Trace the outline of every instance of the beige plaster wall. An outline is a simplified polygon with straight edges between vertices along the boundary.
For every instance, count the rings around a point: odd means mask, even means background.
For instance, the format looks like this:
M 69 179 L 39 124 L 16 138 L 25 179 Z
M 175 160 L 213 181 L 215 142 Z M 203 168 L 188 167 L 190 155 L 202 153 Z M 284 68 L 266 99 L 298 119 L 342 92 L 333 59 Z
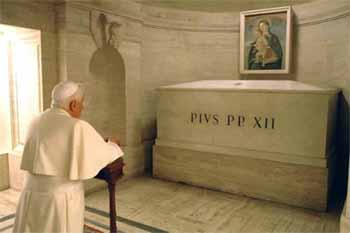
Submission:
M 100 77 L 93 77 L 89 71 L 88 66 L 92 55 L 97 49 L 93 42 L 89 28 L 91 12 L 104 13 L 109 20 L 115 20 L 124 24 L 123 41 L 119 50 L 125 62 L 126 69 L 125 83 L 119 83 L 119 87 L 124 85 L 125 91 L 121 96 L 112 92 L 111 97 L 124 98 L 124 115 L 119 121 L 126 123 L 121 127 L 112 127 L 118 125 L 117 121 L 103 125 L 100 109 L 101 105 L 96 105 L 84 116 L 103 132 L 122 132 L 123 141 L 135 156 L 129 161 L 131 166 L 140 172 L 143 165 L 144 155 L 146 155 L 146 167 L 151 167 L 151 146 L 156 136 L 156 115 L 157 95 L 155 89 L 160 86 L 189 81 L 208 79 L 287 79 L 342 88 L 344 94 L 341 98 L 338 126 L 338 148 L 340 164 L 346 164 L 348 153 L 348 131 L 347 120 L 348 116 L 347 97 L 350 93 L 347 74 L 349 70 L 349 5 L 348 1 L 338 0 L 332 1 L 320 0 L 301 5 L 293 6 L 294 14 L 292 44 L 292 72 L 286 75 L 239 75 L 239 12 L 216 13 L 195 12 L 160 8 L 140 5 L 130 1 L 124 0 L 119 2 L 107 1 L 78 3 L 71 1 L 58 7 L 58 41 L 59 75 L 61 79 L 69 79 L 93 83 L 104 79 Z M 102 94 L 105 86 L 95 89 L 95 94 Z M 106 117 L 114 113 L 106 108 Z M 345 165 L 341 170 L 345 177 Z
M 143 137 L 147 140 L 152 140 L 156 135 L 155 124 L 156 103 L 157 95 L 155 89 L 160 86 L 196 80 L 211 79 L 238 79 L 237 72 L 238 72 L 239 36 L 237 29 L 232 23 L 240 20 L 236 17 L 229 14 L 211 13 L 190 12 L 175 10 L 168 10 L 150 7 L 143 7 L 144 27 L 142 53 L 142 70 L 143 104 L 143 124 L 144 130 Z
M 59 75 L 61 80 L 72 80 L 82 82 L 87 85 L 87 98 L 90 98 L 82 118 L 88 121 L 104 136 L 120 136 L 122 148 L 125 153 L 124 158 L 126 164 L 125 171 L 126 177 L 144 173 L 144 146 L 141 140 L 141 99 L 140 85 L 141 75 L 140 71 L 141 63 L 141 45 L 140 34 L 142 30 L 142 25 L 140 20 L 129 12 L 137 12 L 139 5 L 119 4 L 115 10 L 111 12 L 106 1 L 103 8 L 99 5 L 82 4 L 68 1 L 69 2 L 57 5 L 58 41 Z M 102 36 L 96 23 L 101 14 L 105 15 L 108 23 L 115 22 L 122 24 L 119 35 L 120 40 L 119 47 L 107 46 L 96 43 Z M 128 12 L 128 16 L 123 15 Z
M 6 154 L 0 154 L 0 191 L 5 189 L 9 188 L 9 168 L 8 155 Z
M 121 132 L 122 140 L 125 145 L 125 149 L 130 155 L 126 157 L 133 173 L 142 173 L 146 154 L 146 167 L 150 167 L 151 147 L 156 136 L 155 128 L 157 96 L 155 89 L 162 85 L 205 79 L 288 79 L 343 88 L 345 98 L 350 95 L 348 72 L 350 67 L 349 60 L 349 29 L 350 18 L 348 1 L 342 0 L 329 1 L 321 0 L 293 7 L 294 12 L 292 73 L 288 75 L 243 76 L 239 74 L 239 12 L 221 13 L 211 13 L 166 9 L 141 5 L 129 0 L 111 1 L 67 1 L 56 5 L 42 1 L 1 1 L 0 3 L 0 23 L 33 28 L 42 30 L 42 37 L 44 105 L 48 108 L 51 89 L 58 80 L 70 79 L 89 83 L 94 94 L 105 95 L 100 98 L 93 99 L 84 117 L 88 120 L 104 134 L 112 134 L 116 131 Z M 122 42 L 119 48 L 119 52 L 125 63 L 125 77 L 117 83 L 105 81 L 113 78 L 113 72 L 105 77 L 92 75 L 89 66 L 92 56 L 98 49 L 94 43 L 90 30 L 90 15 L 92 13 L 104 13 L 110 21 L 117 21 L 123 24 Z M 348 128 L 347 123 L 348 109 L 346 100 L 341 97 L 339 141 L 338 141 L 342 159 L 346 159 L 348 142 Z M 96 101 L 108 103 L 100 105 Z
M 155 89 L 160 86 L 195 80 L 212 79 L 260 79 L 293 80 L 341 88 L 343 92 L 340 103 L 340 112 L 338 122 L 338 150 L 340 160 L 339 164 L 346 164 L 341 170 L 341 174 L 344 178 L 348 156 L 348 103 L 350 91 L 348 72 L 349 72 L 349 29 L 350 17 L 349 2 L 342 0 L 334 0 L 331 5 L 327 0 L 319 0 L 305 4 L 293 6 L 292 62 L 292 69 L 290 74 L 284 75 L 239 75 L 239 12 L 225 13 L 215 13 L 193 12 L 145 6 L 142 9 L 144 24 L 142 55 L 143 116 L 143 137 L 151 143 L 156 136 L 156 130 L 155 126 L 156 118 L 157 95 Z
M 343 17 L 330 19 L 310 25 L 301 25 L 298 30 L 295 43 L 298 45 L 295 50 L 297 57 L 295 60 L 295 79 L 299 81 L 336 87 L 342 90 L 338 107 L 337 137 L 336 140 L 338 156 L 336 174 L 336 188 L 333 194 L 338 198 L 344 196 L 346 189 L 348 172 L 347 174 L 349 155 L 349 103 L 350 99 L 349 58 L 349 39 L 350 17 L 346 15 Z
M 349 7 L 346 1 L 339 0 L 333 1 L 331 6 L 327 1 L 320 1 L 299 5 L 293 7 L 294 14 L 292 42 L 293 46 L 292 63 L 292 72 L 287 75 L 239 75 L 239 16 L 238 12 L 230 13 L 205 13 L 147 7 L 143 7 L 144 25 L 142 56 L 142 70 L 145 105 L 144 110 L 145 114 L 144 123 L 146 130 L 146 138 L 153 137 L 154 132 L 146 127 L 154 127 L 151 122 L 155 120 L 155 107 L 156 96 L 154 89 L 159 86 L 188 81 L 204 79 L 287 79 L 346 88 L 348 47 L 349 39 L 348 33 L 349 19 Z
M 128 1 L 103 1 L 103 8 L 98 4 L 90 4 L 88 0 L 82 5 L 74 1 L 52 1 L 0 0 L 0 23 L 41 30 L 42 38 L 42 65 L 44 109 L 50 106 L 50 96 L 53 86 L 60 80 L 68 79 L 87 83 L 89 95 L 93 94 L 83 118 L 93 124 L 103 136 L 118 134 L 121 137 L 125 154 L 126 170 L 127 175 L 141 174 L 144 170 L 144 147 L 141 140 L 141 119 L 139 86 L 141 61 L 141 42 L 138 35 L 141 31 L 141 21 L 137 18 L 139 14 L 139 5 Z M 126 70 L 124 76 L 120 75 L 116 81 L 112 63 L 102 64 L 113 69 L 109 72 L 100 74 L 91 74 L 90 64 L 92 57 L 98 50 L 91 36 L 90 17 L 91 12 L 97 14 L 102 13 L 106 14 L 109 21 L 117 21 L 123 24 L 123 42 L 118 50 L 124 62 Z M 20 156 L 11 155 L 9 159 L 10 174 L 12 174 L 11 187 L 19 189 L 22 187 L 23 175 L 19 168 Z M 86 182 L 86 190 L 92 190 L 101 185 L 101 182 Z M 113 10 L 109 7 L 112 3 Z
M 337 144 L 336 181 L 332 195 L 336 195 L 336 199 L 340 199 L 344 196 L 347 183 L 349 156 L 349 119 L 350 81 L 349 77 L 350 65 L 349 60 L 350 50 L 350 8 L 350 1 L 342 0 L 329 1 L 325 0 L 319 0 L 293 7 L 294 16 L 293 20 L 292 49 L 292 69 L 290 74 L 284 75 L 240 75 L 238 70 L 239 64 L 239 12 L 225 13 L 209 13 L 164 9 L 153 7 L 143 7 L 142 11 L 143 15 L 144 25 L 142 56 L 143 116 L 143 137 L 151 144 L 156 135 L 156 118 L 157 94 L 155 89 L 160 86 L 189 81 L 207 79 L 261 79 L 292 80 L 340 88 L 342 92 L 338 106 L 337 133 Z

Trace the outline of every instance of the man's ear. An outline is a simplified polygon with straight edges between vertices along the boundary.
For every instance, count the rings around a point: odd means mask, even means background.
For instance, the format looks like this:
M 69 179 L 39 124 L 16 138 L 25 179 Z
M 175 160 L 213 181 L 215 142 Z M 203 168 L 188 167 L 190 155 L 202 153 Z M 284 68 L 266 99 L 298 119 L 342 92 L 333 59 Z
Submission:
M 74 110 L 76 106 L 76 101 L 74 100 L 72 100 L 69 104 L 69 108 L 72 112 L 73 108 Z

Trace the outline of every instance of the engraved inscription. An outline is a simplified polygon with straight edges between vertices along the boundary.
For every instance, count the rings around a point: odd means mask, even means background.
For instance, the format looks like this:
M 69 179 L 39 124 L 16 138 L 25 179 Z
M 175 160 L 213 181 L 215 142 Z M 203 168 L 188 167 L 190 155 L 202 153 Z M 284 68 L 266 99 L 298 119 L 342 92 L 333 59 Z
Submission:
M 257 129 L 275 129 L 276 124 L 276 120 L 274 117 L 258 116 L 249 116 L 241 114 L 228 114 L 223 116 L 216 113 L 209 113 L 191 112 L 190 116 L 190 120 L 191 124 L 196 124 L 219 125 L 231 126 L 242 127 L 249 127 Z

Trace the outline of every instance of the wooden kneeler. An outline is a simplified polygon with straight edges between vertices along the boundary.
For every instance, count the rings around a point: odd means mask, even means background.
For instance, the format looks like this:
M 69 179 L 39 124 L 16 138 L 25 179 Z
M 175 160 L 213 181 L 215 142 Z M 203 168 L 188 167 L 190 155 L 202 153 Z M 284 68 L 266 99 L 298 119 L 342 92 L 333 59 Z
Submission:
M 113 233 L 117 233 L 116 214 L 116 210 L 115 191 L 116 183 L 119 178 L 123 176 L 123 168 L 125 164 L 124 163 L 122 158 L 119 158 L 106 166 L 97 174 L 95 178 L 100 179 L 106 181 L 108 185 L 109 197 L 110 220 L 110 232 Z

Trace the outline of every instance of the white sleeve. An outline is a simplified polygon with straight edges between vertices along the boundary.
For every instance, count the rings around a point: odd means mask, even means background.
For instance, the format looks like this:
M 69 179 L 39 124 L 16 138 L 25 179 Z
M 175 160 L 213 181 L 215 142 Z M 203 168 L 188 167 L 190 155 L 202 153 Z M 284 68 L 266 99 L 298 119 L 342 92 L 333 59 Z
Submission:
M 72 138 L 72 144 L 70 147 L 70 158 L 68 176 L 70 180 L 76 180 L 89 179 L 95 177 L 101 169 L 123 155 L 122 150 L 116 145 L 111 145 L 110 143 L 106 143 L 99 133 L 88 123 L 84 121 L 80 120 L 74 127 L 74 130 L 71 136 Z
M 113 161 L 123 156 L 124 154 L 120 147 L 116 144 L 110 141 L 108 141 L 107 144 L 111 146 L 113 149 L 113 158 L 112 162 Z

